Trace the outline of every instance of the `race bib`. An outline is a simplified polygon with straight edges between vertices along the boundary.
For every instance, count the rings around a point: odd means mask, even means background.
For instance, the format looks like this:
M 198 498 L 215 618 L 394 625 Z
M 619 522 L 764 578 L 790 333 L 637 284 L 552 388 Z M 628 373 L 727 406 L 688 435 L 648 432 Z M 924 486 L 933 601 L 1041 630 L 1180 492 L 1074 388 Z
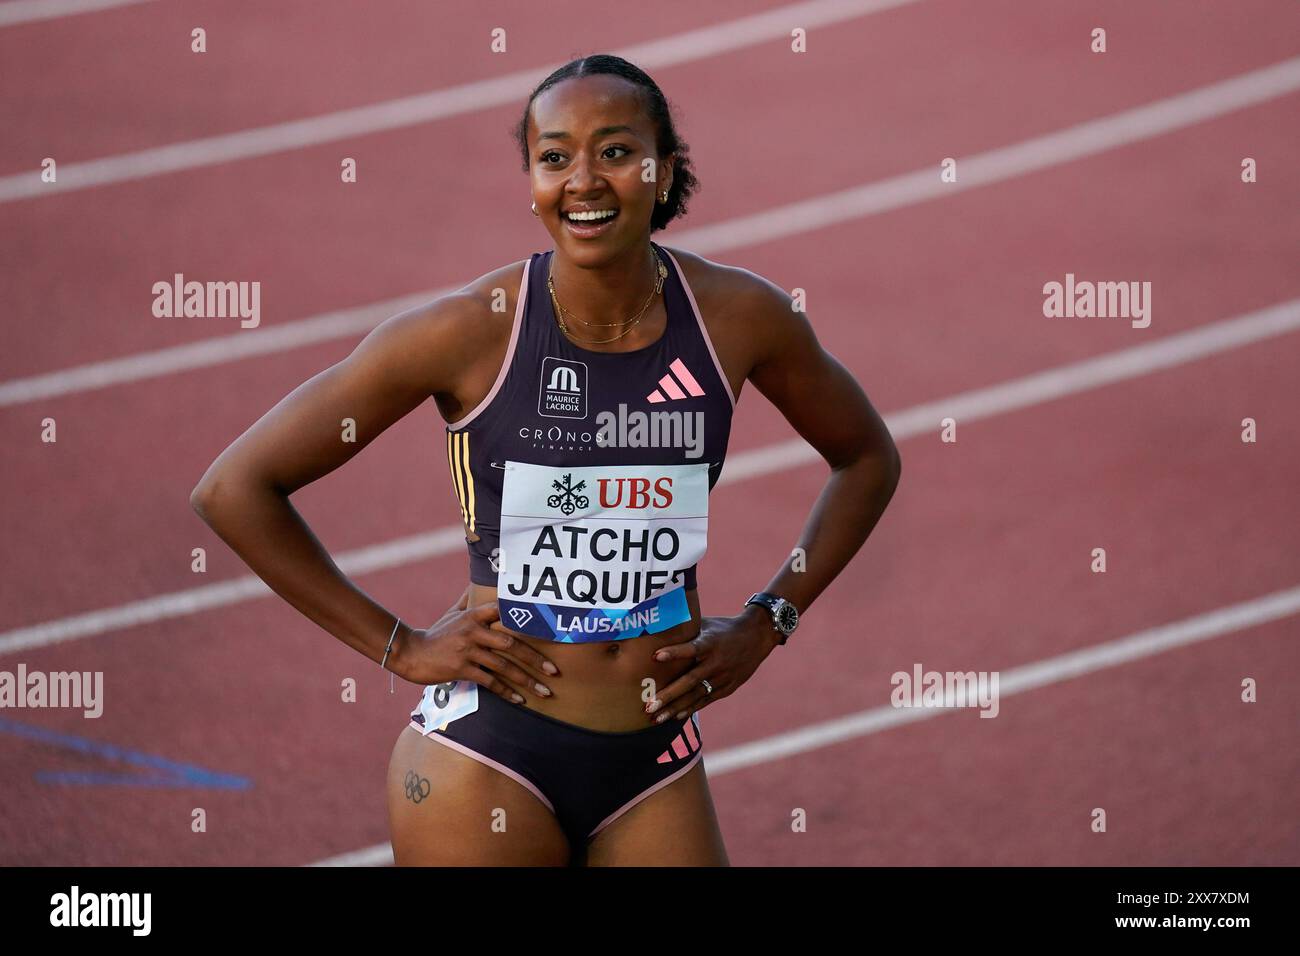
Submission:
M 413 719 L 418 715 L 421 719 L 423 733 L 427 734 L 433 730 L 445 730 L 448 723 L 475 712 L 478 708 L 478 685 L 470 681 L 460 680 L 425 687 L 421 701 L 416 710 L 411 715 Z
M 506 461 L 503 485 L 498 566 L 498 602 L 502 623 L 519 632 L 559 642 L 611 641 L 662 631 L 691 619 L 685 596 L 685 571 L 704 556 L 707 540 L 708 464 L 557 467 Z

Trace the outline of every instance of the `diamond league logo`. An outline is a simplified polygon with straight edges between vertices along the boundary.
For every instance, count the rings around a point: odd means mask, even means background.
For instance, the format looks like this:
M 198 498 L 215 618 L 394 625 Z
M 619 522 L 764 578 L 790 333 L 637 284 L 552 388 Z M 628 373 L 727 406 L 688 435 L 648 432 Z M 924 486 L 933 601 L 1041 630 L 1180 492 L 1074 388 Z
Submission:
M 514 626 L 515 630 L 522 631 L 535 615 L 532 611 L 524 607 L 512 606 L 506 612 L 506 616 Z M 494 548 L 490 559 L 493 571 L 498 574 L 503 573 L 503 562 L 500 548 Z

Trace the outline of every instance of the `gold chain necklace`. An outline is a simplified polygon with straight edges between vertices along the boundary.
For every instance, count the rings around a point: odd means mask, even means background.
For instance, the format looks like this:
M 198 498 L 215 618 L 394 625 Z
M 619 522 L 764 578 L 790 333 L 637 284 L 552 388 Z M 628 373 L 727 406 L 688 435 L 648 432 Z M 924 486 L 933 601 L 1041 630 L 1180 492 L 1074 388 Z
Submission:
M 639 322 L 652 301 L 661 291 L 668 271 L 656 252 L 652 247 L 652 253 L 656 266 L 656 280 L 654 288 L 641 308 L 632 319 L 624 321 L 629 323 L 623 331 L 614 337 L 602 340 L 579 339 L 589 344 L 602 344 L 618 340 L 628 334 Z M 565 318 L 567 314 L 588 326 L 606 327 L 622 325 L 622 322 L 608 323 L 592 323 L 570 314 L 559 302 L 553 282 L 553 258 L 547 281 L 548 287 L 560 326 L 567 336 L 577 339 L 566 323 Z

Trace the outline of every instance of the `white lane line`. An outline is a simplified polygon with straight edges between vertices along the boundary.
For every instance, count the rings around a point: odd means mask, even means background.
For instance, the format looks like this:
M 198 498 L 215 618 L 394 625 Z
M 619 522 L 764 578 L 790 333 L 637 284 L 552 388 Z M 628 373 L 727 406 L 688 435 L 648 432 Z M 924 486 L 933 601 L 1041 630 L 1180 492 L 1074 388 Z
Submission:
M 426 123 L 514 103 L 522 109 L 524 99 L 540 81 L 564 63 L 558 62 L 497 77 L 316 116 L 79 162 L 60 163 L 57 183 L 42 183 L 39 169 L 0 177 L 0 202 L 47 196 L 291 150 Z M 824 26 L 919 2 L 915 0 L 811 0 L 633 45 L 615 53 L 648 70 L 705 59 L 756 44 L 789 38 L 791 28 Z
M 1300 56 L 1158 101 L 968 157 L 956 156 L 957 181 L 949 183 L 940 182 L 937 158 L 935 165 L 902 175 L 690 231 L 691 249 L 697 251 L 752 245 L 891 210 L 1002 181 L 1148 139 L 1300 90 Z
M 1047 686 L 1300 614 L 1300 587 L 1294 587 L 1103 643 L 1000 672 L 999 699 Z M 703 762 L 710 778 L 878 733 L 894 727 L 954 712 L 961 708 L 899 708 L 879 706 L 704 755 Z M 394 862 L 390 843 L 384 843 L 314 862 L 311 866 L 349 866 L 390 865 Z
M 0 655 L 64 642 L 132 627 L 160 620 L 173 619 L 271 596 L 275 593 L 256 575 L 244 575 L 237 578 L 204 585 L 9 631 L 0 635 Z M 353 576 L 401 566 L 452 552 L 464 545 L 464 533 L 461 527 L 449 526 L 430 532 L 401 538 L 336 555 L 335 562 L 346 575 Z
M 938 430 L 940 421 L 947 416 L 967 423 L 1159 371 L 1300 329 L 1300 297 L 1249 314 L 1213 322 L 1150 342 L 1039 372 L 996 385 L 978 388 L 883 416 L 895 439 Z M 738 480 L 821 459 L 815 450 L 800 437 L 753 450 L 727 460 L 717 484 Z
M 1265 309 L 1168 336 L 1153 342 L 1091 358 L 988 387 L 968 391 L 883 416 L 896 441 L 937 430 L 943 416 L 969 422 L 1141 376 L 1300 329 L 1300 298 Z M 0 633 L 0 656 L 270 596 L 270 590 L 253 574 Z M 335 561 L 349 576 L 389 569 L 458 551 L 464 546 L 463 529 L 456 525 L 340 554 Z M 730 483 L 779 472 L 820 460 L 815 450 L 800 438 L 729 455 L 718 484 Z
M 366 333 L 388 317 L 427 302 L 458 287 L 427 291 L 275 325 L 264 325 L 251 335 L 228 335 L 92 363 L 63 370 L 0 383 L 0 408 L 69 394 L 76 394 L 116 385 L 133 383 L 188 370 L 210 367 L 245 358 L 288 351 L 324 342 Z
M 154 0 L 13 0 L 0 5 L 0 28 L 19 24 L 100 11 L 123 6 L 134 5 Z
M 958 183 L 940 183 L 937 166 L 704 227 L 684 230 L 669 237 L 672 245 L 706 255 L 773 240 L 947 196 L 1151 137 L 1300 88 L 1300 58 L 1108 117 L 958 160 Z M 331 313 L 171 347 L 0 383 L 0 408 L 120 384 L 367 333 L 386 317 L 429 301 L 458 287 L 446 287 Z
M 1294 587 L 1139 632 L 1125 637 L 1000 672 L 999 679 L 999 699 L 1014 695 L 1295 615 L 1300 612 L 1300 587 Z M 709 774 L 725 773 L 802 753 L 904 724 L 957 711 L 959 707 L 897 709 L 891 706 L 880 706 L 731 748 L 704 759 Z

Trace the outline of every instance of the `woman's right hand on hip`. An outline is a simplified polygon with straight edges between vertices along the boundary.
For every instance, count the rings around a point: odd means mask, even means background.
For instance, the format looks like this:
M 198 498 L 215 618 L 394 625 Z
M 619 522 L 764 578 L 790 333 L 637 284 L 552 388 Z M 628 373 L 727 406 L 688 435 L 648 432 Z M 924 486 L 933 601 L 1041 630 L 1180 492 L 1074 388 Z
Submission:
M 490 625 L 500 620 L 498 603 L 495 599 L 469 607 L 469 587 L 458 600 L 432 627 L 422 630 L 414 629 L 404 639 L 391 669 L 412 683 L 428 685 L 460 680 L 471 681 L 514 703 L 523 703 L 525 690 L 547 697 L 553 696 L 551 689 L 519 665 L 526 664 L 540 674 L 558 674 L 558 667 L 534 648 L 505 631 L 494 629 Z M 515 660 L 508 659 L 499 651 L 507 651 Z

